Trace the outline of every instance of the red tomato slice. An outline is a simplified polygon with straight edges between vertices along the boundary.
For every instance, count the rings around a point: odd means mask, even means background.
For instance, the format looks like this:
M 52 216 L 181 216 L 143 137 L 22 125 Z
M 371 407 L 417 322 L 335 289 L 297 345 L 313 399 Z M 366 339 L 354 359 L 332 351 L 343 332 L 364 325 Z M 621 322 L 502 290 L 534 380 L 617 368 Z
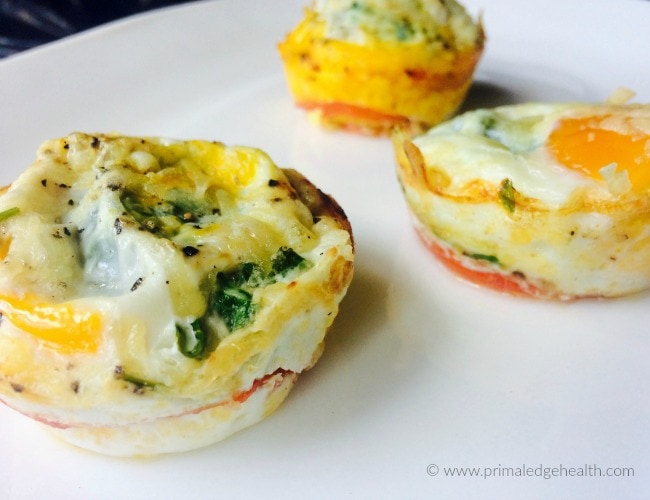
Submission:
M 377 133 L 384 131 L 389 131 L 396 127 L 409 127 L 410 121 L 407 117 L 383 112 L 351 104 L 340 102 L 319 103 L 309 102 L 303 102 L 298 105 L 308 111 L 318 110 L 322 113 L 322 117 L 325 122 L 333 124 L 341 128 L 354 131 L 367 133 L 369 131 Z
M 452 249 L 440 245 L 424 234 L 422 229 L 418 229 L 417 232 L 421 239 L 434 256 L 446 267 L 456 275 L 472 283 L 504 293 L 520 296 L 536 297 L 549 296 L 544 292 L 521 277 L 514 274 L 505 274 L 494 271 L 487 270 L 481 270 L 467 267 Z
M 223 406 L 234 403 L 238 404 L 242 404 L 271 379 L 276 377 L 272 390 L 274 390 L 281 386 L 286 377 L 297 377 L 297 373 L 292 371 L 281 369 L 255 380 L 249 389 L 235 393 L 233 399 L 210 404 L 175 415 L 166 416 L 160 418 L 171 418 L 178 417 L 190 414 L 198 414 L 202 412 L 219 406 Z M 28 417 L 48 426 L 55 428 L 62 429 L 85 426 L 87 424 L 68 424 L 47 418 L 38 414 L 27 413 L 16 408 L 6 401 L 0 398 L 0 404 L 4 404 Z
M 252 385 L 250 389 L 236 393 L 233 397 L 233 400 L 239 403 L 245 402 L 250 396 L 267 382 L 270 378 L 274 377 L 279 374 L 283 375 L 275 380 L 274 385 L 274 389 L 278 388 L 282 384 L 284 377 L 289 374 L 293 374 L 293 372 L 281 369 L 279 369 L 274 372 L 263 377 L 255 380 Z

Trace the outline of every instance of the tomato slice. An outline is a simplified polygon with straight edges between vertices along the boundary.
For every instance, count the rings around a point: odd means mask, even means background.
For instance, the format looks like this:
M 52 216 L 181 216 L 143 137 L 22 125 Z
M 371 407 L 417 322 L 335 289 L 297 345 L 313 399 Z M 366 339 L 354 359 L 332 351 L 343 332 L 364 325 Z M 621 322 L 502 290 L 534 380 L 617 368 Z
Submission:
M 66 424 L 61 422 L 49 419 L 41 415 L 37 414 L 31 414 L 25 411 L 19 409 L 15 407 L 5 400 L 0 398 L 0 403 L 25 416 L 41 423 L 48 426 L 59 429 L 66 429 L 74 426 Z
M 282 384 L 284 377 L 290 374 L 293 374 L 294 372 L 282 369 L 279 369 L 274 372 L 263 377 L 255 380 L 252 385 L 248 390 L 238 392 L 233 396 L 233 400 L 238 403 L 242 403 L 246 401 L 251 395 L 261 387 L 270 379 L 278 375 L 282 377 L 278 377 L 274 383 L 274 389 L 278 388 Z
M 395 128 L 403 128 L 412 126 L 411 122 L 407 117 L 399 115 L 387 113 L 364 107 L 342 102 L 302 102 L 297 105 L 308 111 L 319 111 L 324 124 L 347 130 L 363 133 L 370 133 L 377 134 L 387 132 Z
M 250 388 L 234 394 L 231 400 L 222 401 L 205 405 L 179 414 L 166 416 L 161 418 L 174 418 L 186 415 L 197 414 L 216 407 L 232 404 L 241 404 L 248 400 L 251 396 L 271 379 L 275 378 L 271 391 L 281 386 L 287 377 L 293 377 L 294 381 L 298 374 L 292 371 L 279 368 L 279 369 L 254 381 Z M 87 425 L 76 423 L 68 424 L 45 417 L 39 414 L 29 413 L 15 407 L 0 397 L 0 404 L 3 404 L 43 424 L 54 428 L 61 429 L 80 427 Z
M 496 271 L 492 271 L 487 268 L 485 270 L 467 267 L 453 249 L 441 245 L 425 234 L 423 229 L 418 228 L 417 232 L 420 238 L 435 257 L 448 269 L 458 276 L 472 283 L 494 290 L 512 295 L 539 298 L 552 295 L 544 291 L 527 281 L 525 277 L 514 274 L 506 274 Z
M 316 103 L 301 103 L 300 106 L 307 110 L 320 110 L 325 117 L 346 117 L 352 119 L 367 121 L 401 123 L 408 123 L 408 118 L 399 115 L 381 112 L 376 110 L 347 103 L 340 102 Z

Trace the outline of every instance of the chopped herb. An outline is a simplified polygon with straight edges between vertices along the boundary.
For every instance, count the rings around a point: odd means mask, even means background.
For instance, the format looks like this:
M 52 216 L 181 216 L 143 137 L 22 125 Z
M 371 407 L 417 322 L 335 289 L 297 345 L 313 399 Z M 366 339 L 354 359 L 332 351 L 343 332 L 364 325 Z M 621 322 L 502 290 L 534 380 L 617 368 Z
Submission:
M 257 309 L 257 304 L 253 303 L 252 289 L 272 284 L 277 281 L 278 276 L 286 276 L 291 270 L 308 266 L 309 262 L 289 247 L 281 247 L 267 263 L 243 262 L 233 269 L 221 272 L 212 272 L 203 280 L 202 289 L 208 298 L 209 308 L 204 325 L 209 325 L 211 315 L 216 315 L 220 317 L 230 331 L 244 327 L 252 322 Z
M 512 182 L 509 178 L 505 178 L 501 183 L 498 192 L 499 198 L 504 207 L 511 213 L 513 213 L 515 209 L 515 195 L 516 191 L 513 186 Z
M 139 389 L 148 388 L 155 388 L 157 383 L 135 376 L 129 374 L 125 372 L 121 366 L 115 367 L 115 377 L 120 380 L 130 383 L 134 385 Z
M 284 276 L 291 270 L 302 265 L 306 260 L 298 254 L 293 249 L 286 247 L 281 247 L 272 259 L 272 271 L 277 274 Z
M 494 264 L 499 264 L 499 260 L 496 256 L 484 254 L 476 253 L 472 253 L 474 254 L 465 254 L 469 257 L 478 260 L 484 260 Z
M 502 133 L 499 127 L 499 121 L 497 117 L 491 114 L 489 114 L 484 116 L 480 119 L 480 123 L 482 127 L 482 131 L 481 132 L 484 137 L 491 139 L 499 143 L 499 144 L 503 144 Z
M 120 199 L 126 210 L 141 226 L 146 231 L 166 238 L 170 238 L 176 235 L 183 224 L 190 223 L 195 224 L 205 215 L 218 213 L 218 208 L 213 208 L 210 204 L 194 200 L 189 194 L 178 189 L 169 191 L 164 199 L 147 193 L 143 191 L 138 191 L 129 188 L 122 191 Z
M 243 327 L 249 324 L 252 320 L 256 308 L 252 301 L 252 295 L 248 292 L 239 288 L 225 288 L 217 291 L 214 296 L 212 302 L 212 307 L 215 311 L 223 320 L 228 328 L 232 331 Z
M 17 207 L 13 207 L 0 212 L 0 222 L 1 222 L 13 216 L 18 214 L 21 210 Z
M 235 288 L 243 286 L 256 287 L 262 285 L 266 278 L 263 268 L 258 264 L 251 262 L 245 262 L 241 264 L 234 270 L 228 273 L 218 273 L 217 278 L 219 286 L 223 288 Z
M 487 136 L 488 136 L 488 133 L 496 127 L 497 121 L 495 117 L 491 115 L 487 115 L 487 116 L 482 117 L 480 121 L 481 125 L 483 128 L 483 134 Z
M 178 346 L 180 351 L 184 356 L 195 359 L 200 359 L 204 354 L 207 346 L 206 335 L 202 327 L 200 319 L 197 319 L 190 324 L 194 339 L 194 343 L 193 347 L 188 347 L 189 342 L 188 341 L 189 335 L 185 328 L 180 325 L 176 324 L 177 340 Z

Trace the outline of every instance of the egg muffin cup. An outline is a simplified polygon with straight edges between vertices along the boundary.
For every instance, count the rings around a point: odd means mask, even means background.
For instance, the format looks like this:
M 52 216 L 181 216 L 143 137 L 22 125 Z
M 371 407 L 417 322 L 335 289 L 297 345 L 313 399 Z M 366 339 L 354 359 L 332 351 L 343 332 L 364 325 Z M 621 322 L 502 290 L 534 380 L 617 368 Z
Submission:
M 445 266 L 468 281 L 512 294 L 559 300 L 594 297 L 617 297 L 645 290 L 650 287 L 650 162 L 648 152 L 650 107 L 641 105 L 543 104 L 532 103 L 470 112 L 413 139 L 400 134 L 394 137 L 398 176 L 418 234 L 429 249 Z
M 305 17 L 279 46 L 289 88 L 297 105 L 307 111 L 311 120 L 327 128 L 347 130 L 369 135 L 387 135 L 397 127 L 415 134 L 452 116 L 462 104 L 471 85 L 474 71 L 483 52 L 485 36 L 480 22 L 476 39 L 468 46 L 450 46 L 446 43 L 426 41 L 408 42 L 397 40 L 367 39 L 361 42 L 337 39 L 328 36 L 326 24 L 322 17 L 312 9 L 307 9 Z
M 0 256 L 3 266 L 0 283 L 0 400 L 74 445 L 109 455 L 134 456 L 179 452 L 209 445 L 270 415 L 283 401 L 300 373 L 312 367 L 323 351 L 324 340 L 352 278 L 354 254 L 351 227 L 341 207 L 295 170 L 278 168 L 261 150 L 204 141 L 181 141 L 78 133 L 42 144 L 35 163 L 0 195 Z

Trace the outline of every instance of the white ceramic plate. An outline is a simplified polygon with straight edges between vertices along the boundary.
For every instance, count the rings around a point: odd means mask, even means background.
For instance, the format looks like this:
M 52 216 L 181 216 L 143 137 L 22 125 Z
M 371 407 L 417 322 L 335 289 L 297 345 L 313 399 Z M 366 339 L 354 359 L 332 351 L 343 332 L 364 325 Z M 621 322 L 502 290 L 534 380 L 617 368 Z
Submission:
M 619 300 L 554 304 L 515 299 L 472 287 L 449 275 L 421 248 L 412 231 L 396 180 L 389 141 L 317 131 L 291 103 L 275 45 L 302 15 L 303 0 L 219 0 L 165 10 L 123 21 L 0 62 L 0 184 L 8 183 L 31 162 L 39 142 L 77 130 L 213 139 L 262 147 L 281 165 L 296 167 L 342 203 L 354 226 L 358 247 L 356 276 L 319 365 L 303 376 L 285 404 L 269 419 L 215 446 L 186 454 L 142 461 L 111 459 L 71 449 L 6 408 L 0 408 L 0 498 L 122 499 L 127 498 L 424 498 L 642 497 L 647 494 L 650 438 L 650 367 L 649 296 L 645 294 Z M 647 51 L 650 46 L 650 3 L 637 0 L 553 0 L 518 2 L 507 0 L 466 0 L 471 13 L 482 11 L 489 41 L 467 107 L 533 100 L 602 100 L 620 85 L 636 89 L 639 101 L 650 102 L 650 74 Z M 482 477 L 448 477 L 444 470 L 450 467 L 474 467 Z M 631 473 L 634 477 L 566 477 L 600 472 Z

